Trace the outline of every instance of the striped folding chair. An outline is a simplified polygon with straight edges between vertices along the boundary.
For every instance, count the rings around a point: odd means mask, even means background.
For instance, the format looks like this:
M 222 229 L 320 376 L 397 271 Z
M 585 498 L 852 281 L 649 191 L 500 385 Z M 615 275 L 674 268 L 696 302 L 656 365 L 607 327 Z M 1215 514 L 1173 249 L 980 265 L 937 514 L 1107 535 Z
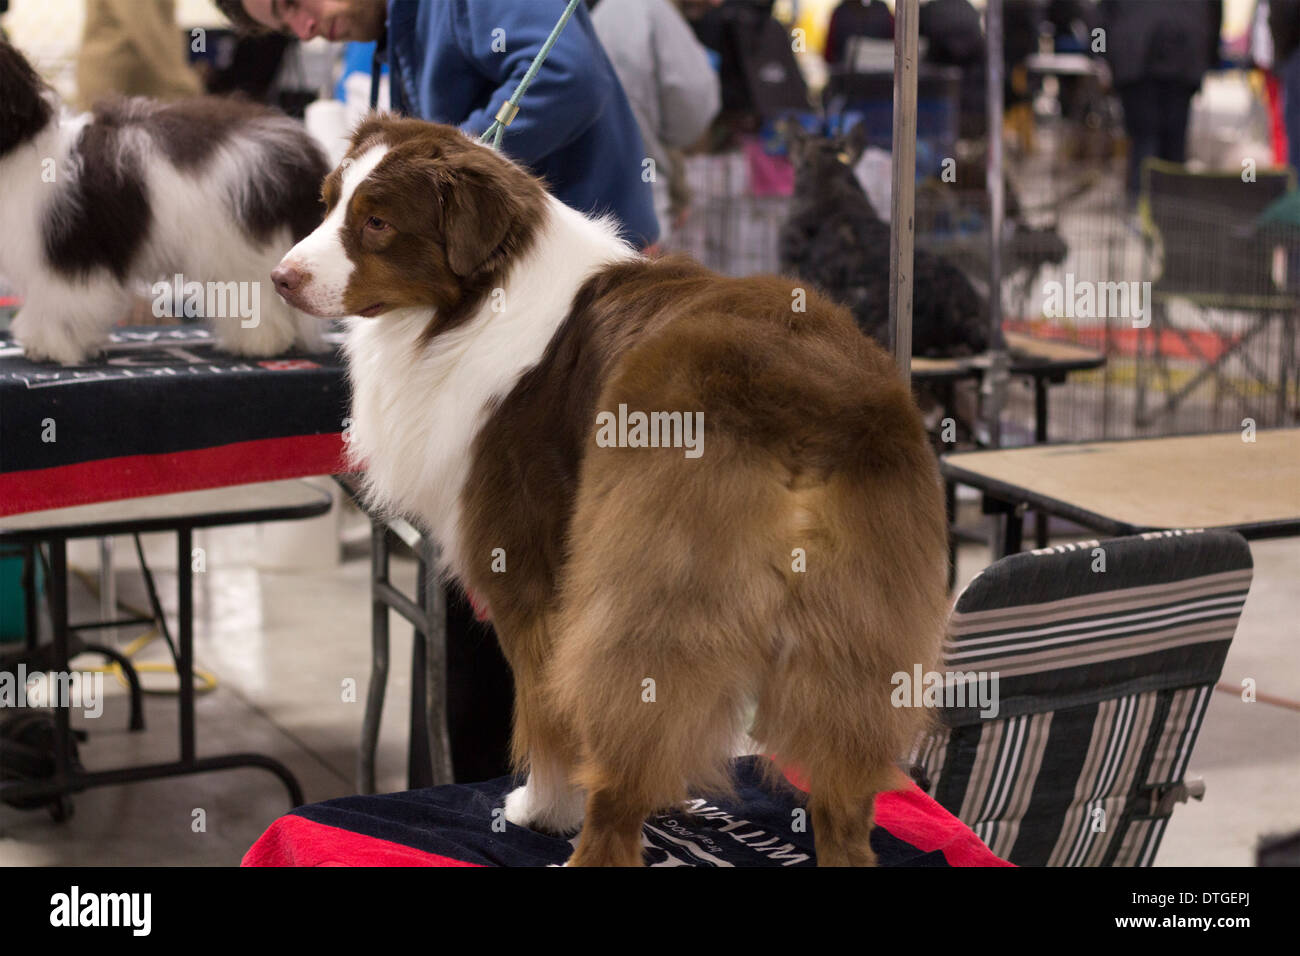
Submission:
M 913 774 L 939 803 L 973 829 L 996 855 L 1020 865 L 1075 866 L 1151 866 L 1175 803 L 1204 794 L 1201 782 L 1183 778 L 1213 688 L 1218 679 L 1252 580 L 1252 560 L 1245 539 L 1233 532 L 1173 531 L 1059 546 L 1006 557 L 985 569 L 960 595 L 949 623 L 940 729 L 922 739 L 913 755 Z

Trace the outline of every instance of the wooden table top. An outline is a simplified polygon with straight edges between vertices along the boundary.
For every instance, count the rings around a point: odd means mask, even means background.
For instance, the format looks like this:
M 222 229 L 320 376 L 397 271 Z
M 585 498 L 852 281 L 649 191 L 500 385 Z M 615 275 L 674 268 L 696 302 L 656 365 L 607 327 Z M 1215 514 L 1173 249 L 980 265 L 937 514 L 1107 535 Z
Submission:
M 943 456 L 942 469 L 946 477 L 982 489 L 1005 501 L 1026 503 L 1098 529 L 1124 533 L 1137 530 L 1220 527 L 1258 530 L 1273 534 L 1300 533 L 1300 428 L 1258 430 L 1254 442 L 1246 442 L 1240 432 L 1074 444 L 1039 445 L 1014 449 L 955 453 Z
M 1097 368 L 1105 363 L 1105 356 L 1096 350 L 1062 341 L 1037 338 L 1022 333 L 1006 332 L 1004 336 L 1010 355 L 1010 369 L 1013 374 L 1024 374 L 1037 371 L 1056 372 Z M 978 377 L 990 366 L 989 352 L 974 356 L 942 359 L 914 357 L 911 363 L 912 374 L 918 378 L 943 378 Z
M 0 518 L 0 540 L 76 530 L 79 536 L 90 536 L 86 528 L 96 529 L 95 534 L 125 533 L 131 530 L 168 529 L 175 526 L 208 527 L 226 524 L 306 518 L 326 513 L 332 505 L 331 495 L 307 483 L 296 480 L 272 481 L 95 503 L 32 512 Z

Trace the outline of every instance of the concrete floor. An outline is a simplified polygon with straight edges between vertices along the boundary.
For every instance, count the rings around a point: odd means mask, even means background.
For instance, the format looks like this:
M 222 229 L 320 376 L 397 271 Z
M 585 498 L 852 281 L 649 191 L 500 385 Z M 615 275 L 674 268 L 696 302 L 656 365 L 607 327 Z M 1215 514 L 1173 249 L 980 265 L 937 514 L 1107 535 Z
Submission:
M 369 667 L 368 563 L 362 548 L 348 548 L 348 558 L 336 567 L 299 573 L 256 568 L 263 545 L 255 528 L 245 527 L 201 532 L 195 543 L 207 550 L 207 570 L 196 577 L 196 657 L 199 667 L 215 674 L 220 686 L 197 700 L 199 756 L 238 751 L 262 752 L 280 759 L 299 777 L 309 803 L 354 793 L 355 760 Z M 1206 781 L 1206 799 L 1176 809 L 1156 865 L 1249 866 L 1260 834 L 1300 829 L 1300 662 L 1296 651 L 1300 630 L 1300 545 L 1294 540 L 1254 542 L 1255 579 L 1222 679 L 1237 688 L 1245 677 L 1255 678 L 1258 694 L 1281 699 L 1279 703 L 1245 703 L 1235 693 L 1214 693 L 1188 773 Z M 270 822 L 290 808 L 285 788 L 270 773 L 249 769 L 97 789 L 76 795 L 73 818 L 58 825 L 43 811 L 20 811 L 0 804 L 0 865 L 234 865 Z M 145 733 L 128 734 L 125 692 L 108 677 L 104 715 L 82 723 L 92 734 L 80 753 L 89 770 L 171 759 L 178 748 L 174 697 L 147 696 Z M 380 791 L 405 788 L 406 709 L 409 701 L 410 626 L 394 618 L 391 665 L 379 757 Z M 120 599 L 143 606 L 144 593 L 126 540 L 118 548 Z M 960 553 L 959 584 L 969 581 L 988 561 L 986 548 L 966 544 Z M 93 619 L 98 604 L 83 583 L 73 582 L 74 620 Z M 170 540 L 151 537 L 147 550 L 154 569 L 174 568 Z M 165 607 L 174 610 L 174 572 L 158 571 Z M 393 576 L 409 591 L 414 578 L 414 564 L 397 561 Z M 94 551 L 84 548 L 72 553 L 73 565 L 93 567 Z M 361 528 L 360 515 L 349 514 L 344 523 L 353 538 Z M 357 702 L 343 701 L 347 679 L 356 680 Z M 157 641 L 140 658 L 162 660 L 163 645 Z M 167 679 L 165 675 L 145 675 L 146 684 Z

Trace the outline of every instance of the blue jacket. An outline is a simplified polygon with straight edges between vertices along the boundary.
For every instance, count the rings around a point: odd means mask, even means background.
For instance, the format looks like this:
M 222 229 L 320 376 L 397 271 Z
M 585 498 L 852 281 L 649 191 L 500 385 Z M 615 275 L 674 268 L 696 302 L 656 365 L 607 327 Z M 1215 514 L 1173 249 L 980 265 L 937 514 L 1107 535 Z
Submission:
M 543 178 L 555 196 L 572 207 L 591 214 L 613 213 L 621 223 L 624 237 L 641 247 L 658 240 L 651 183 L 642 181 L 644 149 L 632 110 L 592 26 L 584 3 L 580 4 L 520 103 L 520 112 L 503 136 L 502 150 Z M 393 108 L 413 117 L 454 125 L 477 138 L 491 125 L 500 106 L 510 97 L 565 8 L 565 0 L 389 0 L 387 45 Z

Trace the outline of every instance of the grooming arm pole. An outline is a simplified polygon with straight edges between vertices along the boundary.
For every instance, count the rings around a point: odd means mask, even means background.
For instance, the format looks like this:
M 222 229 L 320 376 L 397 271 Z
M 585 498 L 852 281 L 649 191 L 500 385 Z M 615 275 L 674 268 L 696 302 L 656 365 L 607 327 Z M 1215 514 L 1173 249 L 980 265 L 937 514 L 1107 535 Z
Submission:
M 1004 221 L 1003 115 L 1004 97 L 1004 71 L 1003 0 L 988 0 L 986 9 L 987 65 L 987 106 L 988 138 L 986 182 L 989 205 L 990 246 L 989 259 L 988 319 L 990 330 L 990 361 L 981 388 L 988 443 L 991 447 L 1001 447 L 1000 417 L 1005 403 L 1009 375 L 1007 351 L 1001 334 L 1002 318 L 1002 237 Z
M 915 168 L 917 122 L 917 61 L 919 0 L 898 0 L 896 7 L 892 148 L 891 235 L 889 311 L 890 345 L 904 382 L 910 390 L 910 367 L 912 344 Z

